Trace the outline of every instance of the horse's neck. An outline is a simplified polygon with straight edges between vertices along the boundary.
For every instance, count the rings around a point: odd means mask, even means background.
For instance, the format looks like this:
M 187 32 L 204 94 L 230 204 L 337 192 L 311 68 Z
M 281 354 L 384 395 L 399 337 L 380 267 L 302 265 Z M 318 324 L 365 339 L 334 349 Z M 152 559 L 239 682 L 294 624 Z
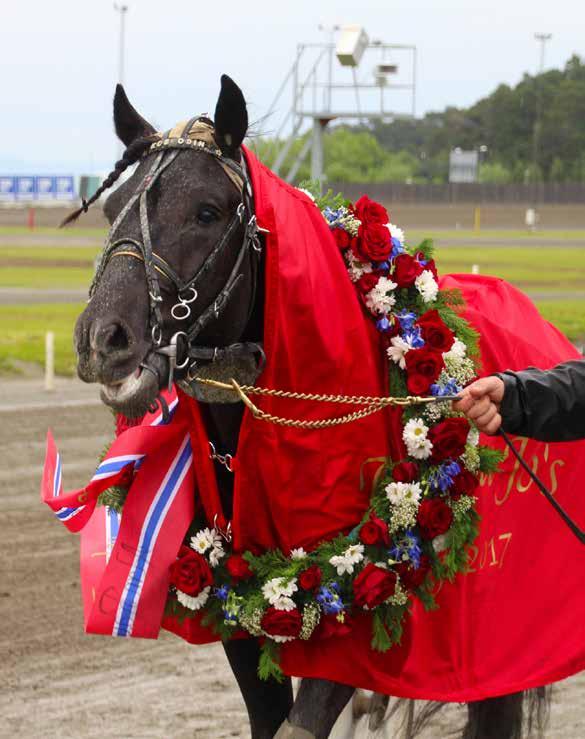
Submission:
M 228 454 L 235 455 L 237 448 L 239 434 L 244 408 L 242 403 L 235 404 L 200 404 L 209 439 L 214 445 L 218 454 L 224 455 Z M 232 517 L 233 485 L 233 473 L 229 472 L 223 465 L 216 463 L 215 467 L 220 495 L 224 514 L 229 521 Z

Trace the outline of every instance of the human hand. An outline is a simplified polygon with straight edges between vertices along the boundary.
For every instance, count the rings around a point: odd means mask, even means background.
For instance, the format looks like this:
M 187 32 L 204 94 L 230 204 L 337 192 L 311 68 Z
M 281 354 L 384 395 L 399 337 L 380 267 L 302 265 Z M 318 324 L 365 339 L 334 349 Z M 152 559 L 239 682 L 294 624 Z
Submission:
M 492 435 L 496 433 L 501 426 L 502 420 L 500 413 L 500 404 L 504 395 L 505 386 L 503 381 L 494 375 L 476 381 L 464 388 L 460 395 L 461 399 L 453 403 L 453 410 L 464 413 L 468 419 L 474 422 L 480 432 Z

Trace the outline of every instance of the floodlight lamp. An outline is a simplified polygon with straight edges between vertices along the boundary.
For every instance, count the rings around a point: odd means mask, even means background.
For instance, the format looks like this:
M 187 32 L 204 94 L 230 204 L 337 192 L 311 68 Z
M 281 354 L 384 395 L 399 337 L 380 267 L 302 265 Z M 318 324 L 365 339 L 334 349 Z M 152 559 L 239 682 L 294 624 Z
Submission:
M 368 36 L 363 27 L 356 25 L 346 25 L 341 28 L 341 33 L 336 46 L 336 55 L 338 60 L 342 66 L 357 67 L 369 42 Z

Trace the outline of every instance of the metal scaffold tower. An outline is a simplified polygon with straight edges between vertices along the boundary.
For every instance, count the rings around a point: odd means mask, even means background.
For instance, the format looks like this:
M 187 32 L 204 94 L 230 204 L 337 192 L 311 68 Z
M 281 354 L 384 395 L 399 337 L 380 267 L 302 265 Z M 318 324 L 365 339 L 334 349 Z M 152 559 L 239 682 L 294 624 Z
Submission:
M 376 120 L 391 121 L 400 118 L 411 118 L 415 117 L 417 60 L 416 47 L 412 45 L 388 44 L 378 40 L 371 40 L 360 26 L 335 27 L 328 30 L 332 39 L 326 43 L 307 43 L 298 45 L 296 58 L 275 97 L 265 118 L 269 122 L 277 119 L 287 96 L 292 94 L 292 104 L 282 117 L 275 131 L 269 133 L 278 146 L 272 161 L 268 163 L 274 171 L 289 182 L 293 181 L 310 151 L 311 155 L 311 179 L 322 182 L 324 175 L 323 139 L 326 127 L 332 120 L 343 119 L 361 122 Z M 303 144 L 290 164 L 289 157 L 295 142 L 300 136 L 304 136 Z M 336 31 L 340 32 L 336 44 L 333 39 Z M 403 59 L 404 65 L 399 66 L 398 59 Z M 396 106 L 400 101 L 402 110 Z M 288 162 L 288 171 L 284 171 Z

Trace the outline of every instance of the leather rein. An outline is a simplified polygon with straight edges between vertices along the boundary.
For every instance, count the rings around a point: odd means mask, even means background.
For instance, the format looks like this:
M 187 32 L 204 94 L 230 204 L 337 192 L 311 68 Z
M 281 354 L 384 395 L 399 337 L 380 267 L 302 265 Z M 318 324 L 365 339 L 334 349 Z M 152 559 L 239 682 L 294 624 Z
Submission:
M 251 259 L 252 295 L 248 309 L 248 319 L 253 311 L 257 291 L 262 244 L 254 210 L 252 189 L 244 158 L 240 163 L 224 156 L 220 149 L 205 141 L 189 138 L 189 132 L 195 122 L 212 123 L 205 118 L 195 117 L 188 121 L 181 136 L 171 139 L 167 134 L 151 145 L 144 157 L 153 157 L 153 163 L 140 184 L 113 222 L 89 291 L 91 299 L 110 259 L 123 256 L 135 258 L 144 263 L 149 301 L 149 325 L 153 352 L 167 356 L 169 363 L 168 386 L 170 390 L 177 375 L 185 376 L 188 382 L 194 380 L 198 363 L 219 361 L 223 356 L 252 355 L 258 358 L 261 366 L 266 362 L 262 344 L 252 342 L 232 344 L 226 347 L 197 345 L 196 341 L 201 333 L 211 322 L 220 318 L 236 288 L 244 276 L 241 270 L 247 256 Z M 224 169 L 228 169 L 231 182 L 242 181 L 242 200 L 221 236 L 194 275 L 185 281 L 153 248 L 148 215 L 148 194 L 165 170 L 171 166 L 182 150 L 187 148 L 206 153 L 216 158 Z M 184 331 L 176 331 L 165 345 L 163 336 L 162 299 L 159 278 L 160 274 L 173 285 L 178 301 L 171 307 L 171 316 L 177 321 L 184 321 L 190 318 L 193 304 L 198 298 L 198 286 L 226 250 L 234 234 L 244 224 L 244 237 L 225 283 L 213 300 Z M 136 204 L 138 204 L 141 240 L 123 236 L 115 239 L 118 229 Z M 153 368 L 143 362 L 140 367 L 155 372 Z

